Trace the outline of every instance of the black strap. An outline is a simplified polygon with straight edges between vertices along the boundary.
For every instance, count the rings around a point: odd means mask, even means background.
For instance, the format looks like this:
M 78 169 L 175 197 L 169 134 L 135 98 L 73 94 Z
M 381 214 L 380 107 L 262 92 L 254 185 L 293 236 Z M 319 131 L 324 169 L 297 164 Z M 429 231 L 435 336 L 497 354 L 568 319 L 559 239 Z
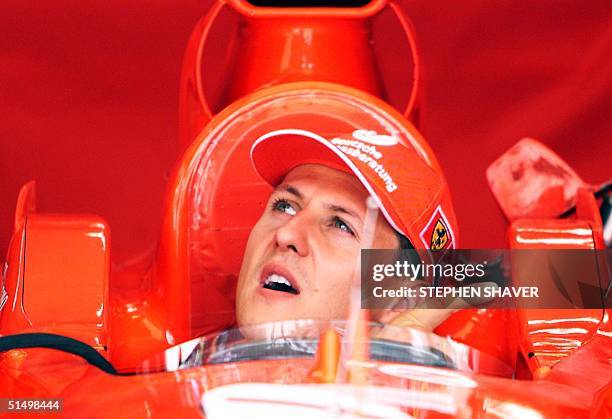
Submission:
M 3 352 L 15 349 L 42 348 L 54 349 L 76 355 L 82 358 L 90 364 L 109 374 L 118 375 L 115 369 L 102 355 L 89 345 L 77 340 L 68 337 L 55 334 L 45 333 L 30 333 L 26 334 L 19 334 L 0 337 L 0 352 Z

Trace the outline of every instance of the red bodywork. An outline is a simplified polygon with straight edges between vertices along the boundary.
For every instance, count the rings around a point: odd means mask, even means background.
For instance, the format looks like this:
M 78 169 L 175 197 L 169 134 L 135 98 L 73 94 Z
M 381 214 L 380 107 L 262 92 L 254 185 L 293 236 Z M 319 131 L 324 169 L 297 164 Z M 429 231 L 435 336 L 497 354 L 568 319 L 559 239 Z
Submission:
M 401 114 L 418 126 L 420 73 L 412 28 L 397 4 L 376 0 L 360 9 L 296 9 L 282 14 L 273 9 L 254 9 L 242 0 L 216 3 L 192 34 L 184 61 L 181 86 L 179 146 L 186 149 L 169 179 L 157 251 L 111 266 L 111 228 L 98 216 L 53 215 L 37 212 L 34 183 L 26 183 L 19 194 L 12 237 L 8 249 L 5 283 L 9 298 L 0 315 L 0 334 L 47 332 L 69 336 L 91 345 L 121 371 L 138 371 L 144 360 L 171 346 L 207 332 L 213 332 L 233 324 L 233 286 L 248 233 L 269 189 L 244 163 L 253 133 L 250 112 L 301 91 L 330 92 L 342 98 L 356 98 L 411 127 Z M 612 330 L 607 310 L 461 310 L 436 329 L 436 333 L 480 350 L 511 368 L 479 371 L 469 377 L 477 385 L 469 387 L 448 383 L 425 387 L 428 392 L 461 395 L 463 413 L 477 417 L 521 417 L 525 412 L 546 417 L 606 417 L 612 410 Z M 111 376 L 69 355 L 50 350 L 28 349 L 0 354 L 0 386 L 3 397 L 63 397 L 65 413 L 77 417 L 201 416 L 200 396 L 213 388 L 237 382 L 266 380 L 288 384 L 312 383 L 313 360 L 261 361 L 128 376 Z M 569 219 L 519 219 L 510 224 L 507 241 L 510 248 L 551 248 L 551 238 L 561 239 L 564 248 L 603 249 L 602 226 L 595 198 L 582 188 L 578 191 L 576 217 Z M 369 40 L 369 20 L 380 14 L 404 35 L 413 60 L 406 64 L 411 80 L 406 96 L 388 92 L 391 76 L 384 74 Z M 371 384 L 424 389 L 418 379 L 392 377 L 376 372 L 369 379 Z M 232 82 L 220 89 L 221 78 L 205 74 L 206 60 L 221 56 Z M 208 39 L 218 39 L 219 21 L 239 29 L 229 40 L 225 52 Z M 411 411 L 414 416 L 445 417 L 445 413 L 420 407 Z M 339 51 L 327 47 L 339 35 L 345 48 Z M 204 219 L 195 229 L 195 215 Z

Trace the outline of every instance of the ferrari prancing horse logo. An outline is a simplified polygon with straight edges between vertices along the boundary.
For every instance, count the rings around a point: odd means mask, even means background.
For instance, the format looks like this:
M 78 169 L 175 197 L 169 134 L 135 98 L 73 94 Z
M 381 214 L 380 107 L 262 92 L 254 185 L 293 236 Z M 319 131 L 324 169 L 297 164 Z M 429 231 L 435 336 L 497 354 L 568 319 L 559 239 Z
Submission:
M 426 227 L 422 231 L 420 236 L 426 246 L 431 250 L 437 251 L 438 250 L 442 250 L 453 246 L 453 234 L 449 227 L 449 225 L 440 207 L 438 207 L 434 212 Z
M 440 250 L 444 248 L 448 242 L 449 238 L 448 237 L 448 229 L 444 224 L 442 219 L 438 219 L 435 225 L 434 230 L 432 234 L 431 239 L 430 249 L 435 250 Z

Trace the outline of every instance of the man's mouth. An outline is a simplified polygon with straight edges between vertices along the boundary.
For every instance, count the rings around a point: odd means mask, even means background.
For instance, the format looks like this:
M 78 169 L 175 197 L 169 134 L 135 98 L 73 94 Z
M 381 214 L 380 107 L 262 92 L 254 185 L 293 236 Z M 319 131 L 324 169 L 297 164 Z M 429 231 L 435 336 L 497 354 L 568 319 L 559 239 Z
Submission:
M 291 283 L 285 276 L 275 273 L 270 273 L 265 279 L 263 283 L 263 288 L 297 295 L 299 292 Z

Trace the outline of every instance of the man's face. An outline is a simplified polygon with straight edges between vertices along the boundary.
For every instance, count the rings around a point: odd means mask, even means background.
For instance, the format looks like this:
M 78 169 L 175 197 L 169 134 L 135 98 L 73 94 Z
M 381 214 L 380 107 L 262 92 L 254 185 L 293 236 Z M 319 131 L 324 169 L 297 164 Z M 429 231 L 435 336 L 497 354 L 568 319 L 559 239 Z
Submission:
M 302 165 L 289 172 L 282 183 L 273 191 L 263 214 L 251 232 L 240 272 L 237 290 L 237 319 L 240 326 L 283 320 L 313 318 L 318 319 L 341 319 L 347 317 L 350 285 L 358 267 L 360 251 L 363 245 L 367 192 L 355 176 L 320 165 Z M 398 248 L 398 238 L 383 217 L 378 216 L 372 248 Z

